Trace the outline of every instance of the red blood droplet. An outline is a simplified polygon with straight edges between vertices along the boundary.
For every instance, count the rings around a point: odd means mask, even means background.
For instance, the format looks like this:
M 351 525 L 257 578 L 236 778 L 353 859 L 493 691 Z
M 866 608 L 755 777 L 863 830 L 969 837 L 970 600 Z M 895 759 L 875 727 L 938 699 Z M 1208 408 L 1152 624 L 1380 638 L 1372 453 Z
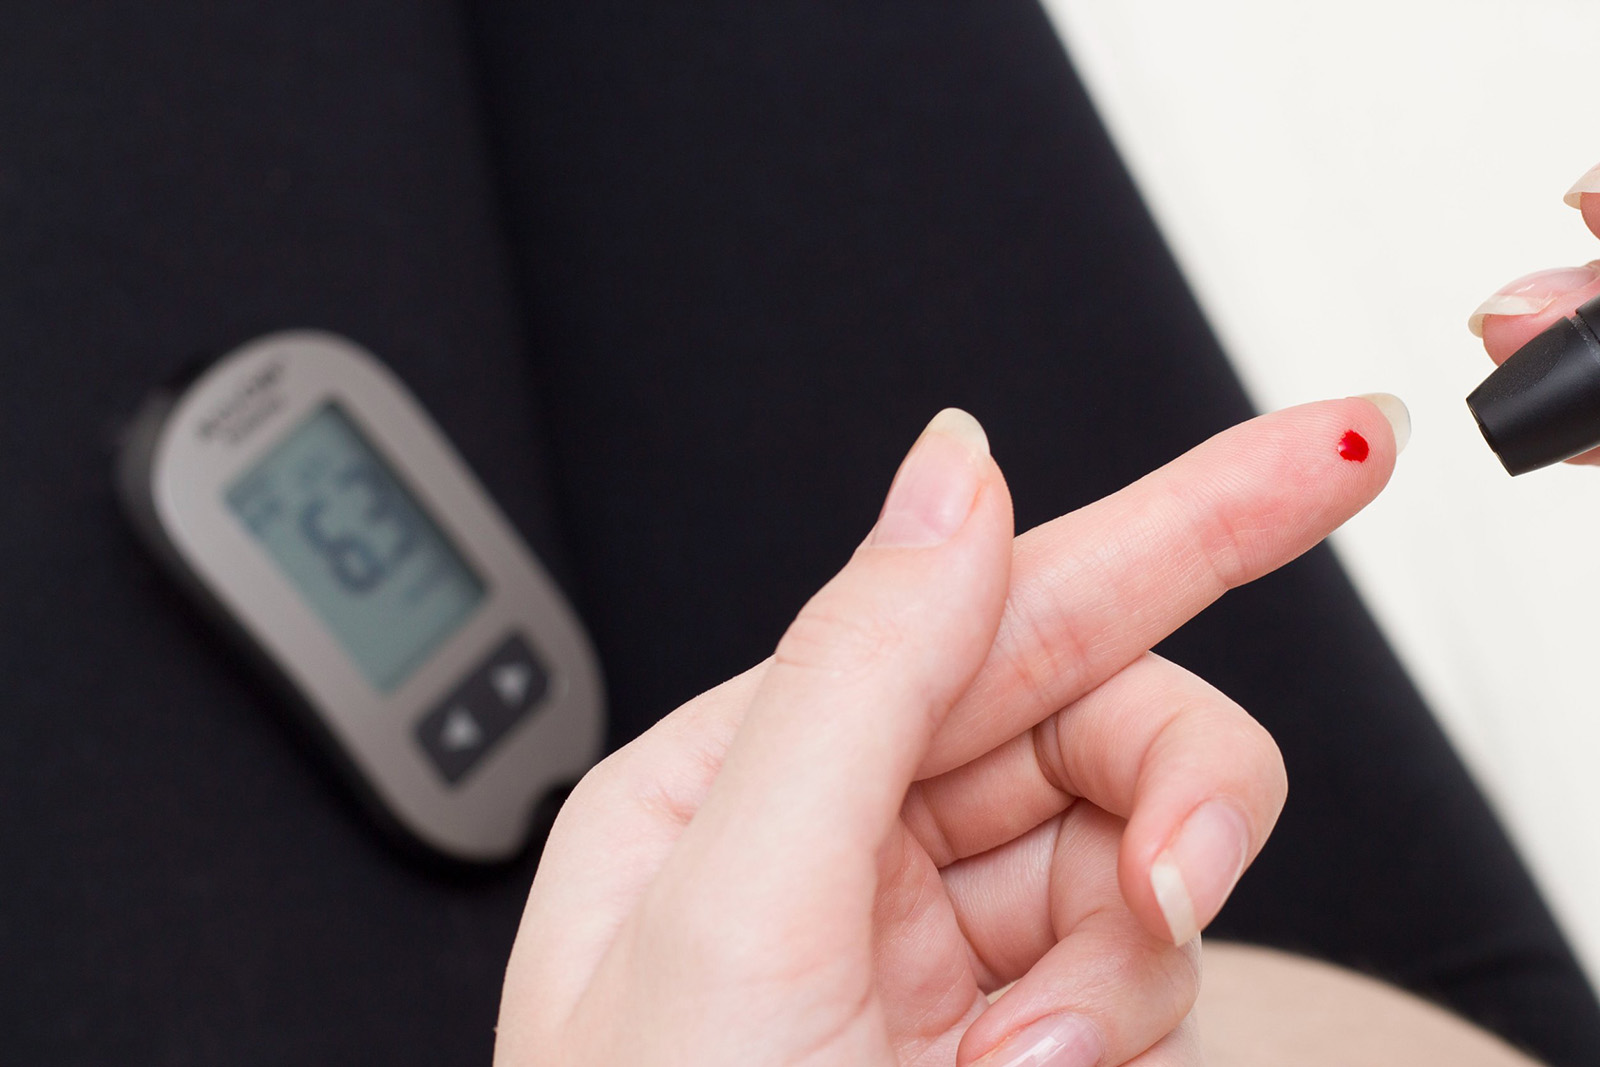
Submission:
M 1346 432 L 1339 441 L 1337 448 L 1339 455 L 1346 460 L 1356 462 L 1362 462 L 1366 460 L 1370 450 L 1368 442 L 1357 432 L 1352 430 Z

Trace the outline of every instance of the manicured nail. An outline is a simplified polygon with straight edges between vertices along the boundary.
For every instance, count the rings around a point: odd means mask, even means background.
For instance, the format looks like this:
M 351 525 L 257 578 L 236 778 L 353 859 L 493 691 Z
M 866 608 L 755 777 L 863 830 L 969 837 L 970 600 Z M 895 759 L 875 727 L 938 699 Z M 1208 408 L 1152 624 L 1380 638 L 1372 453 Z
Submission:
M 1077 1015 L 1056 1015 L 1043 1018 L 1013 1035 L 973 1065 L 973 1067 L 1097 1067 L 1104 1055 L 1104 1044 L 1097 1028 L 1087 1018 Z
M 1585 193 L 1600 193 L 1600 166 L 1596 166 L 1581 177 L 1564 196 L 1564 202 L 1569 206 L 1575 208 L 1582 208 L 1581 196 Z
M 1593 264 L 1575 268 L 1563 268 L 1533 273 L 1508 284 L 1482 303 L 1469 317 L 1468 328 L 1477 337 L 1483 337 L 1483 319 L 1491 315 L 1521 315 L 1534 314 L 1544 310 L 1564 294 L 1586 287 L 1600 277 L 1600 273 Z
M 1158 856 L 1151 870 L 1152 887 L 1175 945 L 1184 945 L 1198 936 L 1202 925 L 1215 917 L 1243 872 L 1249 845 L 1248 827 L 1242 813 L 1225 800 L 1209 801 L 1190 815 L 1169 847 Z
M 981 459 L 990 453 L 986 436 L 978 421 L 960 409 L 947 408 L 934 417 L 913 446 L 896 475 L 871 538 L 873 545 L 889 547 L 928 547 L 944 543 L 960 529 L 972 509 L 981 480 Z
M 1375 405 L 1386 418 L 1392 428 L 1395 444 L 1396 454 L 1403 452 L 1410 439 L 1411 431 L 1411 420 L 1408 409 L 1401 399 L 1391 394 L 1383 393 L 1360 394 L 1360 399 L 1364 399 Z

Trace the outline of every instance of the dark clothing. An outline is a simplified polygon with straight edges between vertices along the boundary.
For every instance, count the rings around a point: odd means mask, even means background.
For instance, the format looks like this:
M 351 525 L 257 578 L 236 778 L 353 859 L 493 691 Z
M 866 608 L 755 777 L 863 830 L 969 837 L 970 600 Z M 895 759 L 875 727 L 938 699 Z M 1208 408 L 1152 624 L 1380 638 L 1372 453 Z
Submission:
M 902 451 L 935 409 L 957 403 L 985 422 L 1025 528 L 1107 493 L 1251 412 L 1041 13 L 1032 2 L 618 4 L 609 0 L 79 3 L 11 0 L 0 20 L 0 679 L 8 725 L 0 734 L 0 1060 L 22 1064 L 487 1063 L 501 975 L 534 862 L 468 878 L 419 869 L 388 850 L 275 714 L 271 697 L 182 602 L 135 544 L 113 502 L 110 473 L 116 429 L 151 385 L 193 358 L 278 327 L 315 326 L 343 332 L 378 353 L 413 387 L 570 592 L 600 648 L 618 745 L 689 696 L 754 662 L 867 529 Z M 1214 930 L 1354 964 L 1438 999 L 1559 1065 L 1594 1062 L 1600 1011 L 1525 871 L 1329 553 L 1322 549 L 1215 606 L 1161 649 L 1228 691 L 1274 731 L 1288 762 L 1293 791 L 1281 827 Z

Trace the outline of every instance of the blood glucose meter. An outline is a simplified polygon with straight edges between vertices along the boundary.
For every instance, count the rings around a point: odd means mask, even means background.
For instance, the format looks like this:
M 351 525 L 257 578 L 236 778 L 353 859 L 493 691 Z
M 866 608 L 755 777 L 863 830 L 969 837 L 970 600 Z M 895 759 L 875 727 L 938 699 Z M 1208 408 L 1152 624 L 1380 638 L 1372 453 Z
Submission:
M 603 695 L 597 661 L 580 622 L 554 583 L 438 428 L 398 380 L 367 351 L 331 333 L 296 331 L 267 335 L 226 354 L 183 388 L 159 391 L 146 404 L 126 438 L 119 466 L 120 494 L 142 537 L 182 583 L 236 632 L 292 693 L 311 725 L 386 820 L 428 848 L 459 860 L 494 863 L 517 854 L 532 832 L 540 799 L 579 778 L 600 755 L 604 730 Z

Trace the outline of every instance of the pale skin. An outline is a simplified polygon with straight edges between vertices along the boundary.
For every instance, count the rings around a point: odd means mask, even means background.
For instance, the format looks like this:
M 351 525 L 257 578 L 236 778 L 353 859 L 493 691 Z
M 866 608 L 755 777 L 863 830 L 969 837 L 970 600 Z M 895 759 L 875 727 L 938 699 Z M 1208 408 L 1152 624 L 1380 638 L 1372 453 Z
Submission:
M 1215 1067 L 1537 1067 L 1538 1063 L 1452 1014 L 1380 982 L 1329 965 L 1259 948 L 1213 943 L 1206 948 L 1206 974 L 1196 1011 L 1205 1061 Z
M 1541 1067 L 1535 1061 L 1451 1013 L 1382 982 L 1321 962 L 1257 946 L 1210 942 L 1205 949 L 1205 975 L 1194 1013 L 1203 1060 L 1214 1067 L 1432 1067 Z
M 1220 1067 L 1275 1067 L 1290 1063 L 1306 1067 L 1335 1067 L 1356 1063 L 1378 1067 L 1440 1064 L 1455 1067 L 1538 1067 L 1535 1061 L 1447 1012 L 1373 980 L 1322 964 L 1260 949 L 1208 945 L 1204 987 L 1197 1006 L 1202 1046 L 1207 1061 Z M 1500 364 L 1537 335 L 1600 294 L 1600 260 L 1579 268 L 1555 268 L 1516 279 L 1488 299 L 1471 317 L 1471 327 L 1496 365 Z M 1567 202 L 1579 210 L 1588 229 L 1600 238 L 1600 169 L 1586 173 L 1568 194 Z M 1599 447 L 1568 461 L 1580 465 L 1600 465 Z
M 1445 1063 L 1455 1067 L 1537 1067 L 1535 1061 L 1448 1013 L 1377 982 L 1310 961 L 1238 946 L 1209 946 L 1206 979 L 1199 1003 L 1202 1043 L 1208 1061 L 1222 1067 L 1274 1067 L 1287 1063 L 1318 1067 L 1359 1063 L 1376 1067 Z M 1497 366 L 1540 333 L 1600 294 L 1599 260 L 1580 268 L 1555 268 L 1517 279 L 1489 298 L 1471 317 L 1471 329 L 1482 338 L 1486 352 Z M 1599 166 L 1582 177 L 1567 197 L 1591 232 L 1600 238 L 1600 170 Z M 1584 465 L 1600 465 L 1600 448 L 1568 461 Z
M 1581 268 L 1560 268 L 1539 272 L 1510 283 L 1481 307 L 1473 317 L 1474 331 L 1480 333 L 1486 351 L 1496 364 L 1501 363 L 1535 336 L 1600 294 L 1600 260 Z M 1600 237 L 1600 166 L 1585 175 L 1568 195 L 1567 202 L 1579 208 L 1584 222 L 1593 234 Z M 1569 462 L 1592 465 L 1600 464 L 1600 447 L 1575 458 Z M 1490 309 L 1513 309 L 1527 313 L 1497 314 Z M 1582 191 L 1591 185 L 1595 191 Z
M 497 1049 L 498 1064 L 961 1064 L 1035 1063 L 1174 1067 L 1202 1062 L 1191 1012 L 1199 985 L 1197 930 L 1215 916 L 1243 866 L 1262 846 L 1285 799 L 1284 768 L 1270 737 L 1230 699 L 1148 649 L 1225 591 L 1297 557 L 1367 503 L 1389 478 L 1396 438 L 1382 409 L 1361 398 L 1295 407 L 1233 428 L 1123 491 L 1014 539 L 1006 484 L 970 416 L 941 415 L 905 461 L 877 525 L 840 574 L 803 608 L 771 660 L 694 700 L 596 768 L 575 791 L 549 840 L 508 971 Z M 1372 448 L 1362 463 L 1341 458 L 1337 444 L 1353 430 Z M 1015 982 L 992 1006 L 985 994 Z
M 1348 398 L 1258 417 L 1217 437 L 1121 492 L 1014 539 L 1007 488 L 975 421 L 942 412 L 904 462 L 878 523 L 841 573 L 806 605 L 770 659 L 687 704 L 596 768 L 574 792 L 550 837 L 507 970 L 496 1065 L 953 1065 L 960 1067 L 1217 1067 L 1450 1064 L 1454 1067 L 1532 1067 L 1534 1062 L 1449 1014 L 1376 982 L 1310 961 L 1238 946 L 1208 946 L 1202 995 L 1198 936 L 1266 840 L 1286 797 L 1282 763 L 1269 736 L 1221 692 L 1147 650 L 1218 596 L 1299 556 L 1371 500 L 1387 481 L 1397 453 L 1393 422 L 1372 401 Z M 1486 347 L 1496 360 L 1600 290 L 1600 274 L 1534 313 L 1483 319 Z M 1340 458 L 1336 443 L 1353 430 L 1372 446 L 1363 463 Z M 1584 219 L 1600 235 L 1600 197 L 1583 196 Z

